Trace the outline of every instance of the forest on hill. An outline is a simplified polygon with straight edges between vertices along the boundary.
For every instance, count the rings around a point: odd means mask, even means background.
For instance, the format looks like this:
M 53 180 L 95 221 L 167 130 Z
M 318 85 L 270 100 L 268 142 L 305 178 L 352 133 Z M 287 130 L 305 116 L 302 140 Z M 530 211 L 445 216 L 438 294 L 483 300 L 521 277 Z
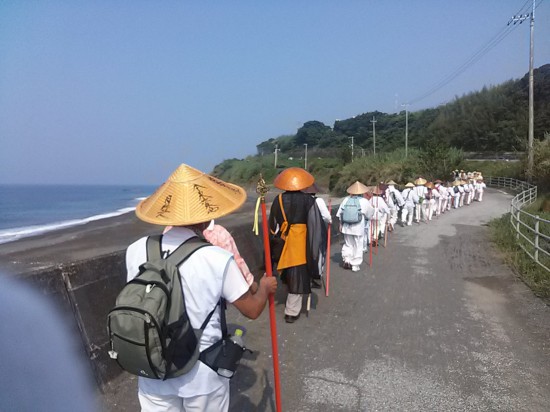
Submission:
M 367 158 L 371 164 L 376 160 L 380 167 L 387 168 L 383 161 L 401 163 L 399 170 L 390 167 L 395 178 L 409 179 L 415 174 L 430 172 L 418 166 L 425 160 L 437 169 L 433 174 L 440 178 L 445 178 L 449 168 L 461 167 L 464 152 L 492 154 L 507 152 L 525 152 L 528 132 L 528 73 L 523 78 L 509 81 L 455 98 L 452 102 L 433 108 L 399 113 L 367 112 L 348 119 L 334 121 L 332 126 L 316 120 L 307 121 L 292 135 L 281 136 L 263 141 L 256 146 L 257 155 L 242 159 L 229 159 L 216 166 L 213 173 L 218 176 L 241 184 L 253 182 L 261 171 L 269 177 L 276 175 L 277 169 L 290 166 L 304 166 L 305 144 L 310 158 L 308 169 L 323 176 L 326 184 L 332 189 L 339 186 L 336 182 L 346 174 L 345 169 L 354 159 Z M 537 144 L 547 141 L 550 128 L 550 63 L 534 70 L 534 136 Z M 408 119 L 408 161 L 404 162 L 405 131 L 406 115 Z M 365 182 L 375 180 L 380 176 L 362 174 Z M 430 152 L 433 160 L 416 158 Z M 280 161 L 273 162 L 276 152 Z M 375 133 L 373 133 L 373 120 L 375 120 Z M 374 147 L 373 135 L 377 141 Z

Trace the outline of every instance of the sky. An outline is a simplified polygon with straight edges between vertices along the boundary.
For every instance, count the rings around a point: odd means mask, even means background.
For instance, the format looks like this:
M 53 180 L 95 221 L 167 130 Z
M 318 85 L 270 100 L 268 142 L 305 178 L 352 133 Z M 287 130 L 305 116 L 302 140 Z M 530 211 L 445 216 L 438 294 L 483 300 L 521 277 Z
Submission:
M 161 184 L 182 162 L 206 172 L 225 159 L 240 158 L 256 154 L 256 145 L 270 138 L 292 134 L 307 121 L 318 120 L 332 127 L 334 121 L 377 110 L 388 113 L 403 110 L 403 103 L 412 111 L 438 106 L 470 92 L 524 76 L 529 70 L 529 21 L 507 27 L 510 18 L 520 12 L 530 12 L 532 0 L 393 0 L 163 1 L 0 1 L 0 184 Z M 538 0 L 535 13 L 534 68 L 550 62 L 550 0 Z M 431 94 L 438 84 L 445 85 Z

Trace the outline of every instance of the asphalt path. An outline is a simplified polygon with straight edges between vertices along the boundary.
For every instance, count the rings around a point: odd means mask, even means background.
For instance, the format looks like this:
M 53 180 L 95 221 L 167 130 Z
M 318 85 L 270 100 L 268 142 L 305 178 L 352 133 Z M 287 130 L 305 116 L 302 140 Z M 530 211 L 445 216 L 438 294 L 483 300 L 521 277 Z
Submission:
M 296 324 L 286 324 L 283 318 L 285 294 L 282 285 L 275 297 L 283 411 L 550 411 L 550 308 L 526 287 L 503 262 L 502 257 L 489 240 L 486 223 L 508 211 L 511 195 L 489 188 L 482 202 L 451 211 L 430 222 L 397 228 L 390 236 L 386 247 L 379 247 L 372 257 L 372 266 L 367 253 L 360 272 L 345 270 L 340 267 L 341 236 L 333 238 L 331 258 L 330 296 L 325 298 L 324 290 L 314 290 L 311 310 L 306 318 L 305 309 Z M 236 375 L 231 382 L 231 411 L 275 411 L 275 402 L 268 309 L 255 321 L 248 320 L 230 307 L 227 321 L 246 328 L 245 343 L 256 352 L 244 358 Z M 108 410 L 138 410 L 135 379 L 123 376 L 116 398 L 107 395 Z
M 284 293 L 278 293 L 276 307 L 283 411 L 550 411 L 550 308 L 517 279 L 488 239 L 488 221 L 508 211 L 511 198 L 508 194 L 490 188 L 482 202 L 451 211 L 432 221 L 407 227 L 397 227 L 388 240 L 386 248 L 379 247 L 370 267 L 368 253 L 359 273 L 340 268 L 341 238 L 332 244 L 330 291 L 329 298 L 316 289 L 309 317 L 303 314 L 295 324 L 283 323 Z M 236 322 L 248 327 L 248 344 L 257 351 L 255 359 L 246 359 L 232 382 L 231 411 L 274 411 L 273 369 L 266 310 L 259 321 L 251 322 L 233 312 Z

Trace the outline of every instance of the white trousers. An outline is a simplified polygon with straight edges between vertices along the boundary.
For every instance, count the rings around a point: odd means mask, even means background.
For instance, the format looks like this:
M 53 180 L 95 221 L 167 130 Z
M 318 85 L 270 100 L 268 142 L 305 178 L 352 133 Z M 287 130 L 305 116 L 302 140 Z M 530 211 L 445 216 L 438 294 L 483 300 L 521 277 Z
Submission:
M 363 261 L 363 246 L 364 236 L 344 234 L 344 242 L 341 253 L 343 261 L 355 266 L 359 266 Z M 371 222 L 372 225 L 375 222 Z
M 482 202 L 483 194 L 483 190 L 480 190 L 476 191 L 477 196 L 477 200 L 480 202 Z
M 425 200 L 424 203 L 428 202 L 427 203 L 427 211 L 426 216 L 427 214 L 427 220 L 432 220 L 433 215 L 435 211 L 436 206 L 436 202 L 435 199 L 428 199 L 430 200 Z
M 401 221 L 406 224 L 411 226 L 413 218 L 414 214 L 414 206 L 409 206 L 405 205 L 402 210 Z
M 301 311 L 302 306 L 303 302 L 303 295 L 301 294 L 294 294 L 288 293 L 285 308 L 285 315 L 297 316 Z
M 389 224 L 393 226 L 397 223 L 398 215 L 398 208 L 396 207 L 392 209 L 390 209 L 390 213 Z
M 218 389 L 208 394 L 204 395 L 183 398 L 175 395 L 156 395 L 143 393 L 139 390 L 138 396 L 142 412 L 202 412 L 206 411 L 211 412 L 227 412 L 229 409 L 229 378 L 227 382 Z
M 426 220 L 427 220 L 427 209 L 428 201 L 429 200 L 425 199 L 422 204 L 416 204 L 415 207 L 415 217 L 417 222 L 420 222 L 421 219 Z

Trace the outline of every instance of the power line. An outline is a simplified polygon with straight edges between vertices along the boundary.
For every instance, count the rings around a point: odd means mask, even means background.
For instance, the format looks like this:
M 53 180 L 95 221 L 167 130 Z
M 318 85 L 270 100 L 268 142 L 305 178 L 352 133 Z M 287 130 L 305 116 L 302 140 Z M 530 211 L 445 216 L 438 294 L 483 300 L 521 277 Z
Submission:
M 464 63 L 440 81 L 426 92 L 419 96 L 409 102 L 411 104 L 416 103 L 430 96 L 448 84 L 478 61 L 507 37 L 517 26 L 516 21 L 512 26 L 509 21 L 508 25 L 499 30 L 492 38 L 479 49 Z M 527 0 L 524 4 L 518 11 L 516 14 L 520 15 L 529 10 L 529 6 L 530 0 Z M 535 7 L 538 8 L 543 0 Z

